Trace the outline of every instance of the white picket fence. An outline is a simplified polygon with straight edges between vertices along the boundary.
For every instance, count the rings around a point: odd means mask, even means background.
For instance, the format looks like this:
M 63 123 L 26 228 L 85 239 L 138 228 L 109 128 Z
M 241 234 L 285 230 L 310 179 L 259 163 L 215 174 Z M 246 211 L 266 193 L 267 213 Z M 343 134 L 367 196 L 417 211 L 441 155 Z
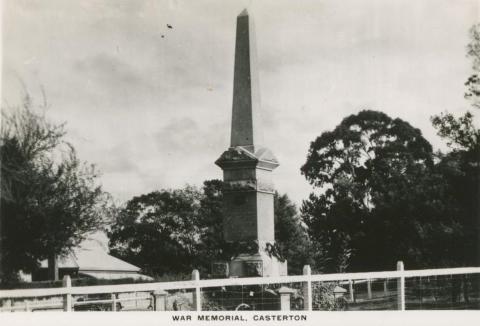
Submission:
M 341 286 L 349 287 L 344 290 L 350 294 L 350 301 L 354 300 L 352 284 L 363 282 L 368 285 L 368 297 L 371 298 L 371 280 L 385 280 L 385 291 L 387 291 L 386 284 L 393 279 L 396 283 L 396 309 L 405 310 L 406 299 L 405 280 L 409 278 L 422 278 L 446 276 L 451 278 L 457 275 L 470 276 L 480 276 L 480 267 L 474 267 L 416 270 L 403 270 L 403 263 L 399 262 L 396 271 L 357 273 L 320 274 L 311 274 L 309 265 L 304 267 L 304 275 L 271 277 L 232 278 L 224 279 L 209 279 L 201 280 L 198 271 L 192 272 L 192 280 L 186 281 L 129 284 L 73 287 L 68 275 L 63 279 L 63 287 L 53 288 L 0 290 L 0 311 L 29 311 L 53 309 L 68 311 L 76 310 L 83 305 L 100 304 L 109 305 L 113 311 L 117 310 L 118 304 L 141 301 L 150 303 L 150 310 L 166 310 L 168 291 L 183 290 L 191 293 L 193 307 L 197 312 L 202 310 L 202 291 L 206 291 L 210 288 L 263 285 L 284 285 L 278 292 L 281 304 L 280 310 L 290 310 L 290 297 L 293 291 L 286 291 L 284 286 L 300 283 L 303 291 L 303 309 L 311 311 L 313 307 L 313 292 L 315 288 L 311 285 L 318 282 L 335 282 Z M 102 299 L 88 300 L 89 295 L 103 295 Z

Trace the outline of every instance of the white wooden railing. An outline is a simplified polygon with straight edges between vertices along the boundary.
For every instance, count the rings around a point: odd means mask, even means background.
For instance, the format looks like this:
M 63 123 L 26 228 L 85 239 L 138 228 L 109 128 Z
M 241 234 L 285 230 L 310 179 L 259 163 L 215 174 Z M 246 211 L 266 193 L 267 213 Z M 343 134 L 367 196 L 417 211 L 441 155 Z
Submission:
M 212 279 L 201 280 L 198 271 L 192 272 L 192 280 L 186 281 L 148 283 L 113 285 L 86 286 L 72 287 L 69 275 L 63 279 L 63 287 L 55 288 L 24 289 L 10 290 L 0 290 L 0 300 L 3 304 L 0 311 L 31 310 L 39 309 L 49 305 L 44 303 L 34 304 L 28 302 L 22 306 L 4 304 L 8 300 L 54 297 L 59 298 L 58 302 L 49 306 L 60 308 L 66 311 L 71 311 L 76 306 L 95 303 L 112 304 L 112 310 L 116 310 L 116 304 L 125 301 L 152 299 L 153 303 L 152 310 L 165 310 L 167 291 L 176 290 L 194 290 L 193 298 L 195 310 L 201 311 L 202 303 L 201 289 L 235 286 L 302 283 L 304 291 L 304 310 L 312 310 L 312 282 L 328 282 L 335 281 L 349 284 L 357 280 L 397 279 L 398 310 L 405 310 L 405 278 L 450 275 L 465 275 L 480 274 L 480 267 L 470 267 L 441 269 L 403 270 L 403 263 L 399 262 L 395 271 L 371 272 L 359 273 L 315 274 L 311 274 L 309 265 L 304 267 L 304 275 L 289 276 Z M 92 294 L 111 294 L 110 298 L 99 300 L 81 302 L 72 300 L 72 296 L 87 295 Z M 151 297 L 147 295 L 130 298 L 119 298 L 117 294 L 126 293 L 136 293 L 145 292 L 150 293 Z

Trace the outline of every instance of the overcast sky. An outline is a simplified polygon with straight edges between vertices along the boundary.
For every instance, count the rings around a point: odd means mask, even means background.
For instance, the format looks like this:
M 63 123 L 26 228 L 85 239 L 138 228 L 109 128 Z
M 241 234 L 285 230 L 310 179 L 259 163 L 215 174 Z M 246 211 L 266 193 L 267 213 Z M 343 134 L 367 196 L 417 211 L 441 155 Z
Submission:
M 275 153 L 281 165 L 274 173 L 277 190 L 285 192 L 298 203 L 312 190 L 298 170 L 305 160 L 309 143 L 324 131 L 332 129 L 346 116 L 365 108 L 381 110 L 393 117 L 399 117 L 420 128 L 436 149 L 444 147 L 429 122 L 430 116 L 446 110 L 461 113 L 470 108 L 463 96 L 464 83 L 471 72 L 471 63 L 465 55 L 469 28 L 479 20 L 479 1 L 462 0 L 400 1 L 326 1 L 219 1 L 106 0 L 102 1 L 26 0 L 5 0 L 3 7 L 3 54 L 2 93 L 3 107 L 20 103 L 22 83 L 40 104 L 43 86 L 49 105 L 47 116 L 58 122 L 66 121 L 69 139 L 77 149 L 81 159 L 97 164 L 101 171 L 104 188 L 120 200 L 161 188 L 181 187 L 187 183 L 199 185 L 206 179 L 221 178 L 221 170 L 213 163 L 229 145 L 236 15 L 246 7 L 255 21 L 265 145 Z

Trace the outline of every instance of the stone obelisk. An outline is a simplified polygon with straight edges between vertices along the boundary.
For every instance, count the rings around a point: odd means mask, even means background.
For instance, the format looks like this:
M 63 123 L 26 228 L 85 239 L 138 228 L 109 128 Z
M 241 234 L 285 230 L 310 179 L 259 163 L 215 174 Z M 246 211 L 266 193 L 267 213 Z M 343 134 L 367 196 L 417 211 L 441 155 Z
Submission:
M 264 147 L 260 146 L 262 129 L 259 121 L 260 105 L 259 88 L 256 67 L 256 51 L 251 18 L 245 9 L 237 18 L 235 56 L 233 100 L 232 111 L 231 140 L 230 148 L 222 154 L 215 163 L 222 168 L 224 183 L 224 200 L 223 204 L 224 214 L 224 237 L 226 241 L 241 245 L 256 244 L 254 252 L 242 253 L 228 263 L 228 276 L 232 277 L 255 276 L 270 276 L 287 275 L 287 264 L 278 260 L 271 250 L 274 240 L 274 190 L 271 176 L 272 172 L 279 164 L 277 160 L 270 150 Z

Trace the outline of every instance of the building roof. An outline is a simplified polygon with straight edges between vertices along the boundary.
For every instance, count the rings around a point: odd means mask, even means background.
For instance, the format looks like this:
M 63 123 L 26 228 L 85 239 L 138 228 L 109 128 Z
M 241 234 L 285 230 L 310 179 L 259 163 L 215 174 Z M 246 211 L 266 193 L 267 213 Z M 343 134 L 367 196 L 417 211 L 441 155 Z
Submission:
M 139 273 L 129 272 L 121 272 L 101 271 L 85 271 L 81 272 L 78 272 L 82 275 L 84 275 L 98 279 L 110 279 L 108 280 L 121 279 L 130 278 L 136 280 L 142 280 L 144 281 L 153 280 L 153 278 Z
M 78 267 L 79 272 L 86 271 L 94 272 L 99 271 L 133 272 L 138 273 L 140 268 L 108 254 L 102 246 L 94 240 L 86 240 L 73 250 L 73 252 L 64 257 L 60 257 L 58 260 L 58 268 L 70 268 L 77 269 Z M 41 268 L 47 268 L 48 264 L 47 259 L 41 262 Z

